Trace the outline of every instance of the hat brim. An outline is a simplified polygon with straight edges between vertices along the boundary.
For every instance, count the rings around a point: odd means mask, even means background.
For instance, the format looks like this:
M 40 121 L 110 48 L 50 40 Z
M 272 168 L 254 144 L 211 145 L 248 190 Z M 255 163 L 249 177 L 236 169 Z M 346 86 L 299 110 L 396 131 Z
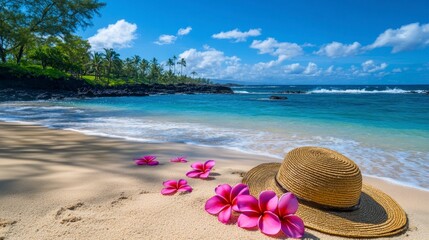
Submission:
M 347 237 L 365 238 L 389 236 L 400 234 L 406 230 L 408 226 L 408 222 L 406 214 L 402 208 L 390 197 L 386 194 L 368 185 L 363 184 L 360 205 L 357 210 L 349 211 L 331 211 L 317 208 L 300 202 L 299 208 L 296 214 L 303 219 L 305 226 L 311 229 L 330 234 Z M 250 192 L 253 196 L 257 197 L 261 191 L 268 190 L 272 190 L 279 196 L 286 192 L 275 180 L 276 175 L 280 167 L 281 163 L 265 163 L 257 166 L 246 173 L 242 181 L 249 186 Z

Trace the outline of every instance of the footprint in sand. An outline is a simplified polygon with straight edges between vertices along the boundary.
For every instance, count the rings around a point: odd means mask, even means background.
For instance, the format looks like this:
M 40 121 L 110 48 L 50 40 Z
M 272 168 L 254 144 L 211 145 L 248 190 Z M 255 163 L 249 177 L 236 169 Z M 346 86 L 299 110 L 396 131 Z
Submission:
M 62 224 L 76 222 L 82 220 L 82 218 L 80 217 L 73 216 L 69 213 L 67 217 L 62 218 L 62 215 L 64 215 L 66 211 L 74 211 L 79 208 L 83 206 L 85 204 L 82 202 L 78 202 L 78 203 L 64 207 L 61 207 L 56 213 L 55 218 L 57 219 L 61 218 L 63 219 L 59 222 Z
M 243 171 L 235 170 L 237 171 L 232 171 L 231 174 L 235 175 L 239 175 L 241 177 L 245 177 L 243 176 L 247 173 Z
M 70 217 L 62 219 L 60 223 L 62 224 L 76 222 L 82 220 L 82 218 L 80 217 L 73 216 L 71 217 Z
M 73 211 L 83 206 L 85 204 L 82 202 L 78 202 L 78 203 L 64 207 L 62 207 L 58 210 L 56 214 L 56 218 L 59 218 L 64 212 L 68 210 Z
M 17 221 L 14 221 L 3 219 L 0 218 L 0 228 L 7 228 L 5 227 L 11 226 L 17 223 Z
M 17 223 L 17 221 L 11 220 L 1 219 L 0 217 L 0 240 L 4 240 L 5 239 L 4 234 L 6 234 L 10 229 L 13 225 Z
M 119 197 L 119 198 L 111 202 L 111 206 L 114 206 L 127 199 L 129 199 L 129 197 L 125 196 L 124 192 L 122 192 Z

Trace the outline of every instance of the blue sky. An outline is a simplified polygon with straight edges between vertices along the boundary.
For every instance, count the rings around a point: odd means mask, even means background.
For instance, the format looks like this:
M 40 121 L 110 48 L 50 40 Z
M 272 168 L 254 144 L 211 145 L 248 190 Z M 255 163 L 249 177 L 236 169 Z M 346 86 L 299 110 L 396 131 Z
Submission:
M 429 1 L 373 1 L 369 0 L 353 1 L 348 0 L 334 1 L 281 1 L 277 0 L 263 1 L 225 0 L 209 1 L 205 0 L 195 1 L 140 1 L 131 1 L 106 1 L 107 6 L 102 9 L 100 17 L 95 17 L 93 26 L 77 32 L 83 37 L 89 40 L 95 50 L 112 47 L 124 58 L 137 54 L 146 59 L 158 58 L 162 63 L 174 55 L 185 58 L 187 62 L 186 73 L 197 72 L 199 76 L 210 78 L 240 81 L 251 83 L 304 84 L 408 84 L 420 83 L 429 84 Z

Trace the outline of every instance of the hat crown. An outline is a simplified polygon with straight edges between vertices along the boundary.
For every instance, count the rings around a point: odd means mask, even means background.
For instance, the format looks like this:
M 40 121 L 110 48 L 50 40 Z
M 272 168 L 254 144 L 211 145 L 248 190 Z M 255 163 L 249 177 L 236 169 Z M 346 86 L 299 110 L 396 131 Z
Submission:
M 289 152 L 281 165 L 276 177 L 277 182 L 285 189 L 295 194 L 298 198 L 318 204 L 323 206 L 335 208 L 350 208 L 358 204 L 362 188 L 362 176 L 358 166 L 352 160 L 337 152 L 329 149 L 316 147 L 300 147 Z

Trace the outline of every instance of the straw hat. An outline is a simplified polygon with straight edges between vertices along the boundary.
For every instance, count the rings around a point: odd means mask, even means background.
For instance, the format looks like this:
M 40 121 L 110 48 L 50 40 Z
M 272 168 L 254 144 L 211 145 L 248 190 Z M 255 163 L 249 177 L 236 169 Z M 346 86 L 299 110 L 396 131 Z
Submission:
M 282 163 L 267 163 L 259 165 L 247 172 L 243 179 L 243 183 L 248 185 L 252 195 L 257 196 L 262 190 L 273 190 L 279 195 L 289 191 L 295 194 L 299 200 L 300 204 L 297 214 L 302 218 L 306 227 L 333 235 L 366 238 L 396 235 L 405 231 L 408 225 L 407 217 L 403 209 L 388 195 L 372 187 L 362 183 L 362 176 L 358 167 L 353 161 L 339 153 L 329 149 L 316 147 L 300 147 L 289 152 Z

